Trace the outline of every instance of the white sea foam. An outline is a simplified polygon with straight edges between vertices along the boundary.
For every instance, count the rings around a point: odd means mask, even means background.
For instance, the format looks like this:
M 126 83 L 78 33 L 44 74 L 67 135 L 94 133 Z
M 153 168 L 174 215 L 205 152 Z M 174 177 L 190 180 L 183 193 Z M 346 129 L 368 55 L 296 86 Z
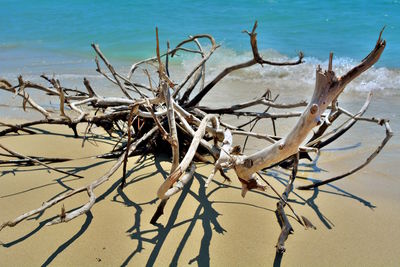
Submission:
M 233 82 L 235 81 L 256 84 L 263 88 L 290 90 L 312 90 L 315 82 L 315 69 L 319 65 L 326 70 L 329 60 L 322 61 L 312 57 L 306 57 L 303 64 L 295 66 L 283 66 L 279 67 L 267 65 L 262 67 L 258 65 L 235 71 L 225 77 L 223 81 Z M 71 59 L 65 58 L 57 58 L 57 60 L 47 60 L 42 58 L 38 60 L 33 60 L 24 64 L 22 68 L 16 68 L 1 73 L 2 77 L 15 82 L 17 77 L 21 73 L 25 79 L 37 82 L 45 82 L 39 76 L 43 73 L 57 77 L 65 86 L 76 87 L 82 86 L 82 81 L 85 76 L 101 91 L 109 92 L 113 85 L 108 82 L 99 74 L 95 72 L 95 66 L 92 60 L 75 58 Z M 388 95 L 400 95 L 400 69 L 391 69 L 383 67 L 373 67 L 349 84 L 346 89 L 347 92 L 367 92 L 371 90 Z M 241 53 L 231 49 L 219 48 L 206 63 L 206 82 L 213 78 L 225 68 L 240 63 L 246 62 L 252 58 L 252 51 Z M 177 82 L 181 81 L 184 76 L 195 67 L 202 58 L 198 55 L 180 53 L 181 55 L 170 60 L 170 71 L 173 79 Z M 337 75 L 341 75 L 345 73 L 359 62 L 351 58 L 340 58 L 334 57 L 333 68 Z M 265 50 L 260 52 L 265 59 L 278 62 L 287 61 L 296 61 L 297 57 L 289 57 L 274 50 Z M 128 73 L 129 67 L 126 63 L 116 62 L 116 68 L 123 74 Z M 143 72 L 139 70 L 134 77 L 147 84 L 147 78 Z M 207 51 L 207 47 L 203 48 Z
M 264 83 L 271 87 L 282 87 L 289 88 L 293 86 L 301 88 L 313 88 L 315 81 L 315 71 L 318 64 L 325 70 L 328 65 L 328 60 L 322 61 L 316 58 L 310 57 L 305 57 L 303 64 L 296 66 L 289 66 L 277 67 L 268 65 L 260 66 L 256 66 L 236 71 L 227 76 L 225 79 L 246 81 L 254 83 Z M 389 69 L 385 67 L 376 67 L 374 66 L 352 82 L 347 86 L 346 91 L 351 92 L 358 92 L 379 91 L 389 95 L 396 94 L 400 94 L 400 69 Z M 244 62 L 252 58 L 252 52 L 238 53 L 232 50 L 220 48 L 211 58 L 207 63 L 207 75 L 209 80 L 225 68 L 232 65 Z M 358 64 L 358 61 L 350 58 L 340 58 L 334 57 L 333 62 L 333 69 L 338 75 L 342 75 Z M 271 61 L 281 62 L 284 61 L 296 61 L 296 57 L 291 58 L 281 54 L 273 50 L 266 50 L 261 53 L 263 57 Z M 194 67 L 200 59 L 191 57 L 184 57 L 182 61 L 183 69 L 187 71 Z

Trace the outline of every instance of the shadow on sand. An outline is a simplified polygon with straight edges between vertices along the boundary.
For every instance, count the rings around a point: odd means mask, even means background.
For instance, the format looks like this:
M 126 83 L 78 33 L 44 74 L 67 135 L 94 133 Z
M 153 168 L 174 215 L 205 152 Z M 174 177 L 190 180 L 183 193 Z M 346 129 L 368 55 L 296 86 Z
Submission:
M 235 190 L 240 192 L 240 187 L 214 181 L 217 187 L 206 191 L 204 185 L 206 177 L 200 174 L 196 173 L 194 177 L 187 185 L 178 196 L 171 213 L 163 216 L 169 216 L 166 225 L 159 224 L 148 230 L 142 230 L 141 225 L 148 227 L 150 223 L 142 221 L 142 213 L 144 206 L 156 204 L 157 198 L 144 203 L 137 203 L 128 197 L 119 186 L 120 179 L 116 180 L 104 193 L 97 198 L 96 202 L 102 201 L 113 193 L 112 201 L 116 202 L 135 209 L 134 218 L 134 224 L 126 231 L 131 239 L 137 241 L 137 245 L 129 255 L 121 263 L 122 267 L 128 265 L 144 248 L 145 243 L 151 244 L 151 252 L 145 266 L 151 266 L 155 265 L 158 257 L 171 230 L 180 227 L 187 227 L 182 239 L 177 241 L 177 245 L 169 266 L 177 266 L 184 248 L 189 245 L 188 241 L 195 228 L 196 224 L 201 224 L 202 232 L 199 253 L 186 264 L 196 263 L 200 266 L 209 266 L 211 257 L 210 246 L 213 234 L 222 234 L 226 231 L 218 220 L 219 212 L 212 205 L 216 203 L 221 203 L 233 205 L 245 205 L 275 213 L 275 210 L 243 202 L 233 202 L 219 200 L 209 201 L 210 196 L 220 190 Z M 371 203 L 334 185 L 327 185 L 331 191 L 314 188 L 312 196 L 306 199 L 294 190 L 290 196 L 288 202 L 298 205 L 307 206 L 314 210 L 316 216 L 328 230 L 335 226 L 320 210 L 316 202 L 318 194 L 331 194 L 356 200 L 371 209 L 376 208 Z M 166 178 L 168 174 L 161 166 L 162 161 L 169 160 L 164 156 L 145 156 L 127 174 L 132 179 L 127 181 L 126 187 L 152 177 L 156 174 L 161 174 Z M 91 212 L 86 214 L 86 218 L 80 229 L 73 236 L 58 247 L 44 262 L 42 266 L 47 266 L 58 256 L 69 247 L 86 232 L 92 221 L 93 217 Z M 179 211 L 188 196 L 198 201 L 193 217 L 182 221 L 177 221 Z M 55 217 L 40 222 L 37 227 L 25 235 L 13 241 L 1 245 L 5 248 L 9 248 L 27 239 L 38 232 L 48 222 Z M 270 170 L 265 173 L 270 179 L 274 179 L 285 186 L 288 181 L 288 173 L 278 170 Z M 57 179 L 48 185 L 58 184 L 64 189 L 60 194 L 72 189 L 63 181 L 68 177 L 64 176 Z M 107 159 L 95 164 L 77 168 L 69 168 L 74 174 L 89 168 L 102 165 Z M 156 170 L 135 177 L 135 172 L 154 164 Z M 265 192 L 253 191 L 252 193 L 277 201 L 280 199 L 274 195 Z M 306 166 L 314 172 L 324 171 L 317 167 L 317 158 L 313 163 Z M 277 253 L 273 262 L 274 266 L 280 266 L 282 261 L 282 254 Z M 193 192 L 190 187 L 194 179 L 200 184 L 198 192 Z M 6 198 L 27 192 L 23 191 L 0 197 Z M 38 220 L 42 217 L 43 213 L 41 213 L 30 219 Z M 44 185 L 28 190 L 34 190 L 48 186 Z M 4 176 L 11 173 L 3 173 Z M 144 236 L 154 236 L 149 238 Z

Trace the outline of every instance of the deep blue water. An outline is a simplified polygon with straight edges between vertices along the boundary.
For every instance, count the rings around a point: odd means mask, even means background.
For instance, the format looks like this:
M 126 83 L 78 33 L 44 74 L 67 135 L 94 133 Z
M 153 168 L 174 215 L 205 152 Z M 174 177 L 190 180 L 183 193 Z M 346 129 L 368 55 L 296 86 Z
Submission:
M 306 56 L 324 60 L 328 57 L 329 51 L 333 51 L 336 57 L 360 60 L 372 49 L 382 27 L 386 25 L 384 37 L 387 41 L 387 47 L 378 66 L 400 69 L 400 1 L 249 1 L 159 1 L 88 1 L 84 0 L 58 1 L 1 0 L 0 33 L 0 57 L 9 59 L 6 55 L 36 54 L 45 53 L 50 51 L 67 55 L 74 55 L 84 58 L 92 57 L 91 42 L 99 43 L 106 54 L 111 58 L 121 60 L 150 56 L 154 54 L 155 44 L 155 26 L 159 27 L 160 37 L 164 44 L 168 39 L 173 45 L 187 36 L 199 33 L 210 33 L 225 47 L 239 52 L 250 51 L 248 37 L 240 31 L 247 29 L 250 30 L 255 20 L 259 21 L 258 36 L 260 50 L 271 48 L 290 57 L 295 56 L 298 51 L 302 50 Z

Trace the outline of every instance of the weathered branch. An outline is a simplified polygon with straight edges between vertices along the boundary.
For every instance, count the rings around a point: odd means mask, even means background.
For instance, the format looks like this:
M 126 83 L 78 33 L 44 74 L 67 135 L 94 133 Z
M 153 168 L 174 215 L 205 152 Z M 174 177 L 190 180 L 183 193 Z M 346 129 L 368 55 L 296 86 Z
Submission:
M 124 158 L 124 155 L 121 155 L 117 161 L 103 176 L 89 184 L 88 186 L 81 187 L 77 189 L 72 190 L 58 196 L 59 197 L 54 198 L 49 201 L 43 203 L 41 207 L 28 212 L 22 215 L 11 221 L 3 223 L 0 227 L 0 231 L 5 227 L 13 227 L 22 221 L 51 207 L 63 200 L 64 200 L 78 193 L 86 191 L 90 194 L 89 191 L 94 189 L 108 180 L 119 168 L 123 162 Z M 78 212 L 68 213 L 68 220 L 72 220 L 74 218 L 90 210 L 93 200 L 94 194 L 92 194 L 88 203 L 80 208 Z M 151 136 L 157 129 L 157 127 L 155 127 L 148 132 L 140 139 L 134 143 L 128 148 L 130 153 L 134 151 L 139 144 Z M 49 224 L 49 225 L 59 222 L 57 220 Z M 60 222 L 63 222 L 60 218 Z
M 362 164 L 351 170 L 341 175 L 327 179 L 323 181 L 314 183 L 310 185 L 306 186 L 302 186 L 298 187 L 298 189 L 303 190 L 311 189 L 330 183 L 344 178 L 358 171 L 363 168 L 371 162 L 380 152 L 390 139 L 393 135 L 393 131 L 392 131 L 388 121 L 382 121 L 382 123 L 385 127 L 386 131 L 386 135 L 379 146 L 376 149 Z
M 267 64 L 269 65 L 280 66 L 297 65 L 302 63 L 304 56 L 302 52 L 299 53 L 299 57 L 297 61 L 293 62 L 274 62 L 265 60 L 259 55 L 257 45 L 256 35 L 255 31 L 257 26 L 257 22 L 255 22 L 253 29 L 251 33 L 249 33 L 250 37 L 250 41 L 253 53 L 253 59 L 250 60 L 243 63 L 237 64 L 229 67 L 225 69 L 219 74 L 200 91 L 186 106 L 188 107 L 192 107 L 198 104 L 207 93 L 221 80 L 227 75 L 236 70 L 252 66 L 256 64 Z
M 27 156 L 25 156 L 17 152 L 5 147 L 4 145 L 0 144 L 0 148 L 1 148 L 6 151 L 12 155 L 14 155 L 20 158 L 23 158 L 35 163 L 43 166 L 47 168 L 60 173 L 65 174 L 69 176 L 73 176 L 79 178 L 84 178 L 82 176 L 67 172 L 54 168 L 45 163 L 44 163 L 37 159 Z
M 307 102 L 305 101 L 300 101 L 296 103 L 284 104 L 286 103 L 276 103 L 272 101 L 270 101 L 264 97 L 262 97 L 257 99 L 238 104 L 232 106 L 227 108 L 216 108 L 200 107 L 196 107 L 199 109 L 203 111 L 208 113 L 225 114 L 237 114 L 233 112 L 237 110 L 243 109 L 257 105 L 263 105 L 274 108 L 283 109 L 287 109 L 305 106 L 307 106 Z M 261 113 L 265 115 L 266 112 Z
M 202 121 L 192 140 L 191 144 L 185 156 L 182 160 L 179 165 L 173 173 L 169 176 L 167 178 L 158 190 L 157 195 L 160 199 L 165 199 L 165 193 L 181 176 L 185 172 L 192 160 L 199 145 L 201 140 L 205 133 L 207 123 L 211 120 L 216 120 L 217 118 L 213 115 L 207 115 Z
M 377 45 L 367 58 L 360 64 L 338 79 L 333 71 L 327 71 L 323 72 L 319 67 L 316 72 L 316 83 L 313 96 L 306 109 L 302 114 L 297 123 L 289 133 L 285 137 L 274 144 L 252 155 L 239 157 L 235 166 L 235 170 L 239 178 L 249 180 L 254 173 L 277 163 L 296 153 L 300 145 L 312 129 L 320 123 L 322 114 L 330 103 L 339 96 L 349 82 L 374 64 L 379 58 L 385 47 L 385 41 L 382 41 L 379 36 Z
M 293 229 L 290 223 L 284 210 L 286 204 L 290 193 L 293 189 L 293 183 L 296 177 L 297 173 L 298 163 L 299 159 L 299 155 L 297 153 L 294 157 L 294 163 L 292 171 L 292 175 L 291 175 L 284 192 L 282 196 L 277 204 L 277 208 L 276 213 L 281 225 L 281 233 L 279 236 L 278 241 L 276 247 L 278 253 L 284 253 L 286 249 L 285 248 L 284 244 L 287 239 L 289 235 L 293 233 Z
M 126 89 L 122 83 L 119 80 L 117 76 L 117 74 L 114 68 L 100 50 L 99 46 L 96 44 L 92 44 L 92 46 L 95 51 L 103 61 L 113 76 L 115 80 L 115 81 L 118 85 L 123 93 L 128 99 L 132 99 L 131 97 L 126 90 Z M 100 68 L 98 68 L 99 73 L 100 72 Z

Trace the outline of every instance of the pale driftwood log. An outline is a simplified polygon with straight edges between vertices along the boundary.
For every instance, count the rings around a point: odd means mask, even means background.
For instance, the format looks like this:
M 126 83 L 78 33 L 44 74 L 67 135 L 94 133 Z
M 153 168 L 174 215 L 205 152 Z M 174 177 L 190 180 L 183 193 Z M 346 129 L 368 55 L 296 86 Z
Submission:
M 56 224 L 64 222 L 67 222 L 75 218 L 88 212 L 92 207 L 95 204 L 96 198 L 93 191 L 94 187 L 92 184 L 86 187 L 87 194 L 88 192 L 89 199 L 88 203 L 75 210 L 68 213 L 67 212 L 66 214 L 64 209 L 62 209 L 60 216 L 47 223 L 46 222 L 46 226 L 50 226 Z
M 165 101 L 167 108 L 168 114 L 167 112 L 168 123 L 170 131 L 169 137 L 172 151 L 172 163 L 170 172 L 170 176 L 178 168 L 179 160 L 179 144 L 178 139 L 175 119 L 175 115 L 173 103 L 173 96 L 175 96 L 183 86 L 179 88 L 174 85 L 170 80 L 168 70 L 168 65 L 164 68 L 161 58 L 160 53 L 158 33 L 158 29 L 156 27 L 156 51 L 158 63 L 159 64 L 158 69 L 160 81 L 160 91 L 164 96 Z M 160 216 L 164 213 L 164 208 L 170 196 L 178 192 L 180 190 L 174 190 L 173 184 L 174 183 L 170 184 L 168 191 L 166 187 L 162 188 L 167 192 L 160 192 L 160 188 L 157 194 L 165 194 L 161 197 L 159 197 L 161 200 L 150 222 L 150 223 L 155 224 Z M 171 96 L 168 85 L 174 88 L 175 86 L 175 92 Z M 183 179 L 183 181 L 187 181 L 184 184 L 193 176 L 193 173 L 188 173 L 189 178 Z M 180 47 L 185 41 L 178 46 L 176 47 Z M 192 166 L 193 171 L 194 173 L 194 166 Z M 188 39 L 187 42 L 191 42 Z M 189 80 L 189 77 L 185 78 Z M 167 58 L 168 60 L 168 53 Z
M 207 124 L 211 120 L 216 120 L 215 115 L 207 115 L 201 122 L 198 129 L 195 134 L 193 138 L 190 146 L 185 156 L 182 160 L 179 165 L 163 183 L 159 188 L 157 192 L 157 196 L 161 199 L 165 199 L 165 193 L 181 176 L 186 170 L 189 166 L 192 161 L 198 146 L 199 146 L 201 140 L 205 133 Z
M 0 83 L 0 88 L 13 93 L 23 98 L 23 109 L 26 110 L 26 104 L 29 103 L 31 107 L 39 112 L 47 118 L 50 118 L 50 113 L 38 104 L 32 99 L 28 93 L 26 93 L 24 89 L 26 88 L 27 84 L 23 81 L 22 76 L 19 76 L 18 79 L 19 84 L 18 88 L 12 87 L 10 83 L 8 81 L 2 80 Z
M 179 164 L 179 145 L 177 133 L 176 123 L 175 118 L 175 114 L 173 106 L 173 102 L 172 95 L 171 95 L 166 83 L 161 83 L 161 88 L 163 92 L 165 98 L 165 102 L 167 107 L 167 115 L 170 132 L 171 143 L 172 153 L 172 161 L 171 172 L 175 171 Z
M 220 155 L 217 161 L 215 162 L 213 170 L 209 176 L 205 183 L 205 187 L 207 188 L 211 182 L 216 172 L 222 169 L 222 167 L 227 167 L 231 164 L 233 163 L 233 158 L 230 156 L 232 148 L 233 140 L 231 132 L 228 128 L 224 133 L 224 139 L 222 143 Z
M 182 114 L 178 111 L 175 111 L 175 113 L 178 117 L 182 124 L 184 129 L 193 137 L 195 136 L 195 132 L 193 129 Z M 219 154 L 219 150 L 221 150 L 215 146 L 213 146 L 205 140 L 202 138 L 200 141 L 200 145 L 207 149 L 214 158 L 217 158 Z
M 327 71 L 323 72 L 321 68 L 317 68 L 316 75 L 316 81 L 314 93 L 306 109 L 302 114 L 297 123 L 289 133 L 285 137 L 274 144 L 264 149 L 249 156 L 241 156 L 237 158 L 234 168 L 239 178 L 247 181 L 253 178 L 253 174 L 262 169 L 266 168 L 283 160 L 292 155 L 296 154 L 301 144 L 305 139 L 310 131 L 316 126 L 321 123 L 321 115 L 332 101 L 337 98 L 344 89 L 346 85 L 377 62 L 384 49 L 386 44 L 384 40 L 379 36 L 376 46 L 366 58 L 358 65 L 341 77 L 337 77 L 333 71 Z
M 193 177 L 193 175 L 195 171 L 195 164 L 192 163 L 190 167 L 183 176 L 179 178 L 177 182 L 169 189 L 165 192 L 164 196 L 161 197 L 161 199 L 167 199 L 174 195 L 183 189 L 183 188 Z
M 150 222 L 153 224 L 156 224 L 157 220 L 163 213 L 163 211 L 169 197 L 166 193 L 173 186 L 186 170 L 191 163 L 196 153 L 196 151 L 205 133 L 207 124 L 211 120 L 218 120 L 214 115 L 207 115 L 201 122 L 198 129 L 194 135 L 190 146 L 184 157 L 180 163 L 176 168 L 172 170 L 170 174 L 158 189 L 157 194 L 158 198 L 162 200 L 161 201 L 158 206 L 157 209 Z

